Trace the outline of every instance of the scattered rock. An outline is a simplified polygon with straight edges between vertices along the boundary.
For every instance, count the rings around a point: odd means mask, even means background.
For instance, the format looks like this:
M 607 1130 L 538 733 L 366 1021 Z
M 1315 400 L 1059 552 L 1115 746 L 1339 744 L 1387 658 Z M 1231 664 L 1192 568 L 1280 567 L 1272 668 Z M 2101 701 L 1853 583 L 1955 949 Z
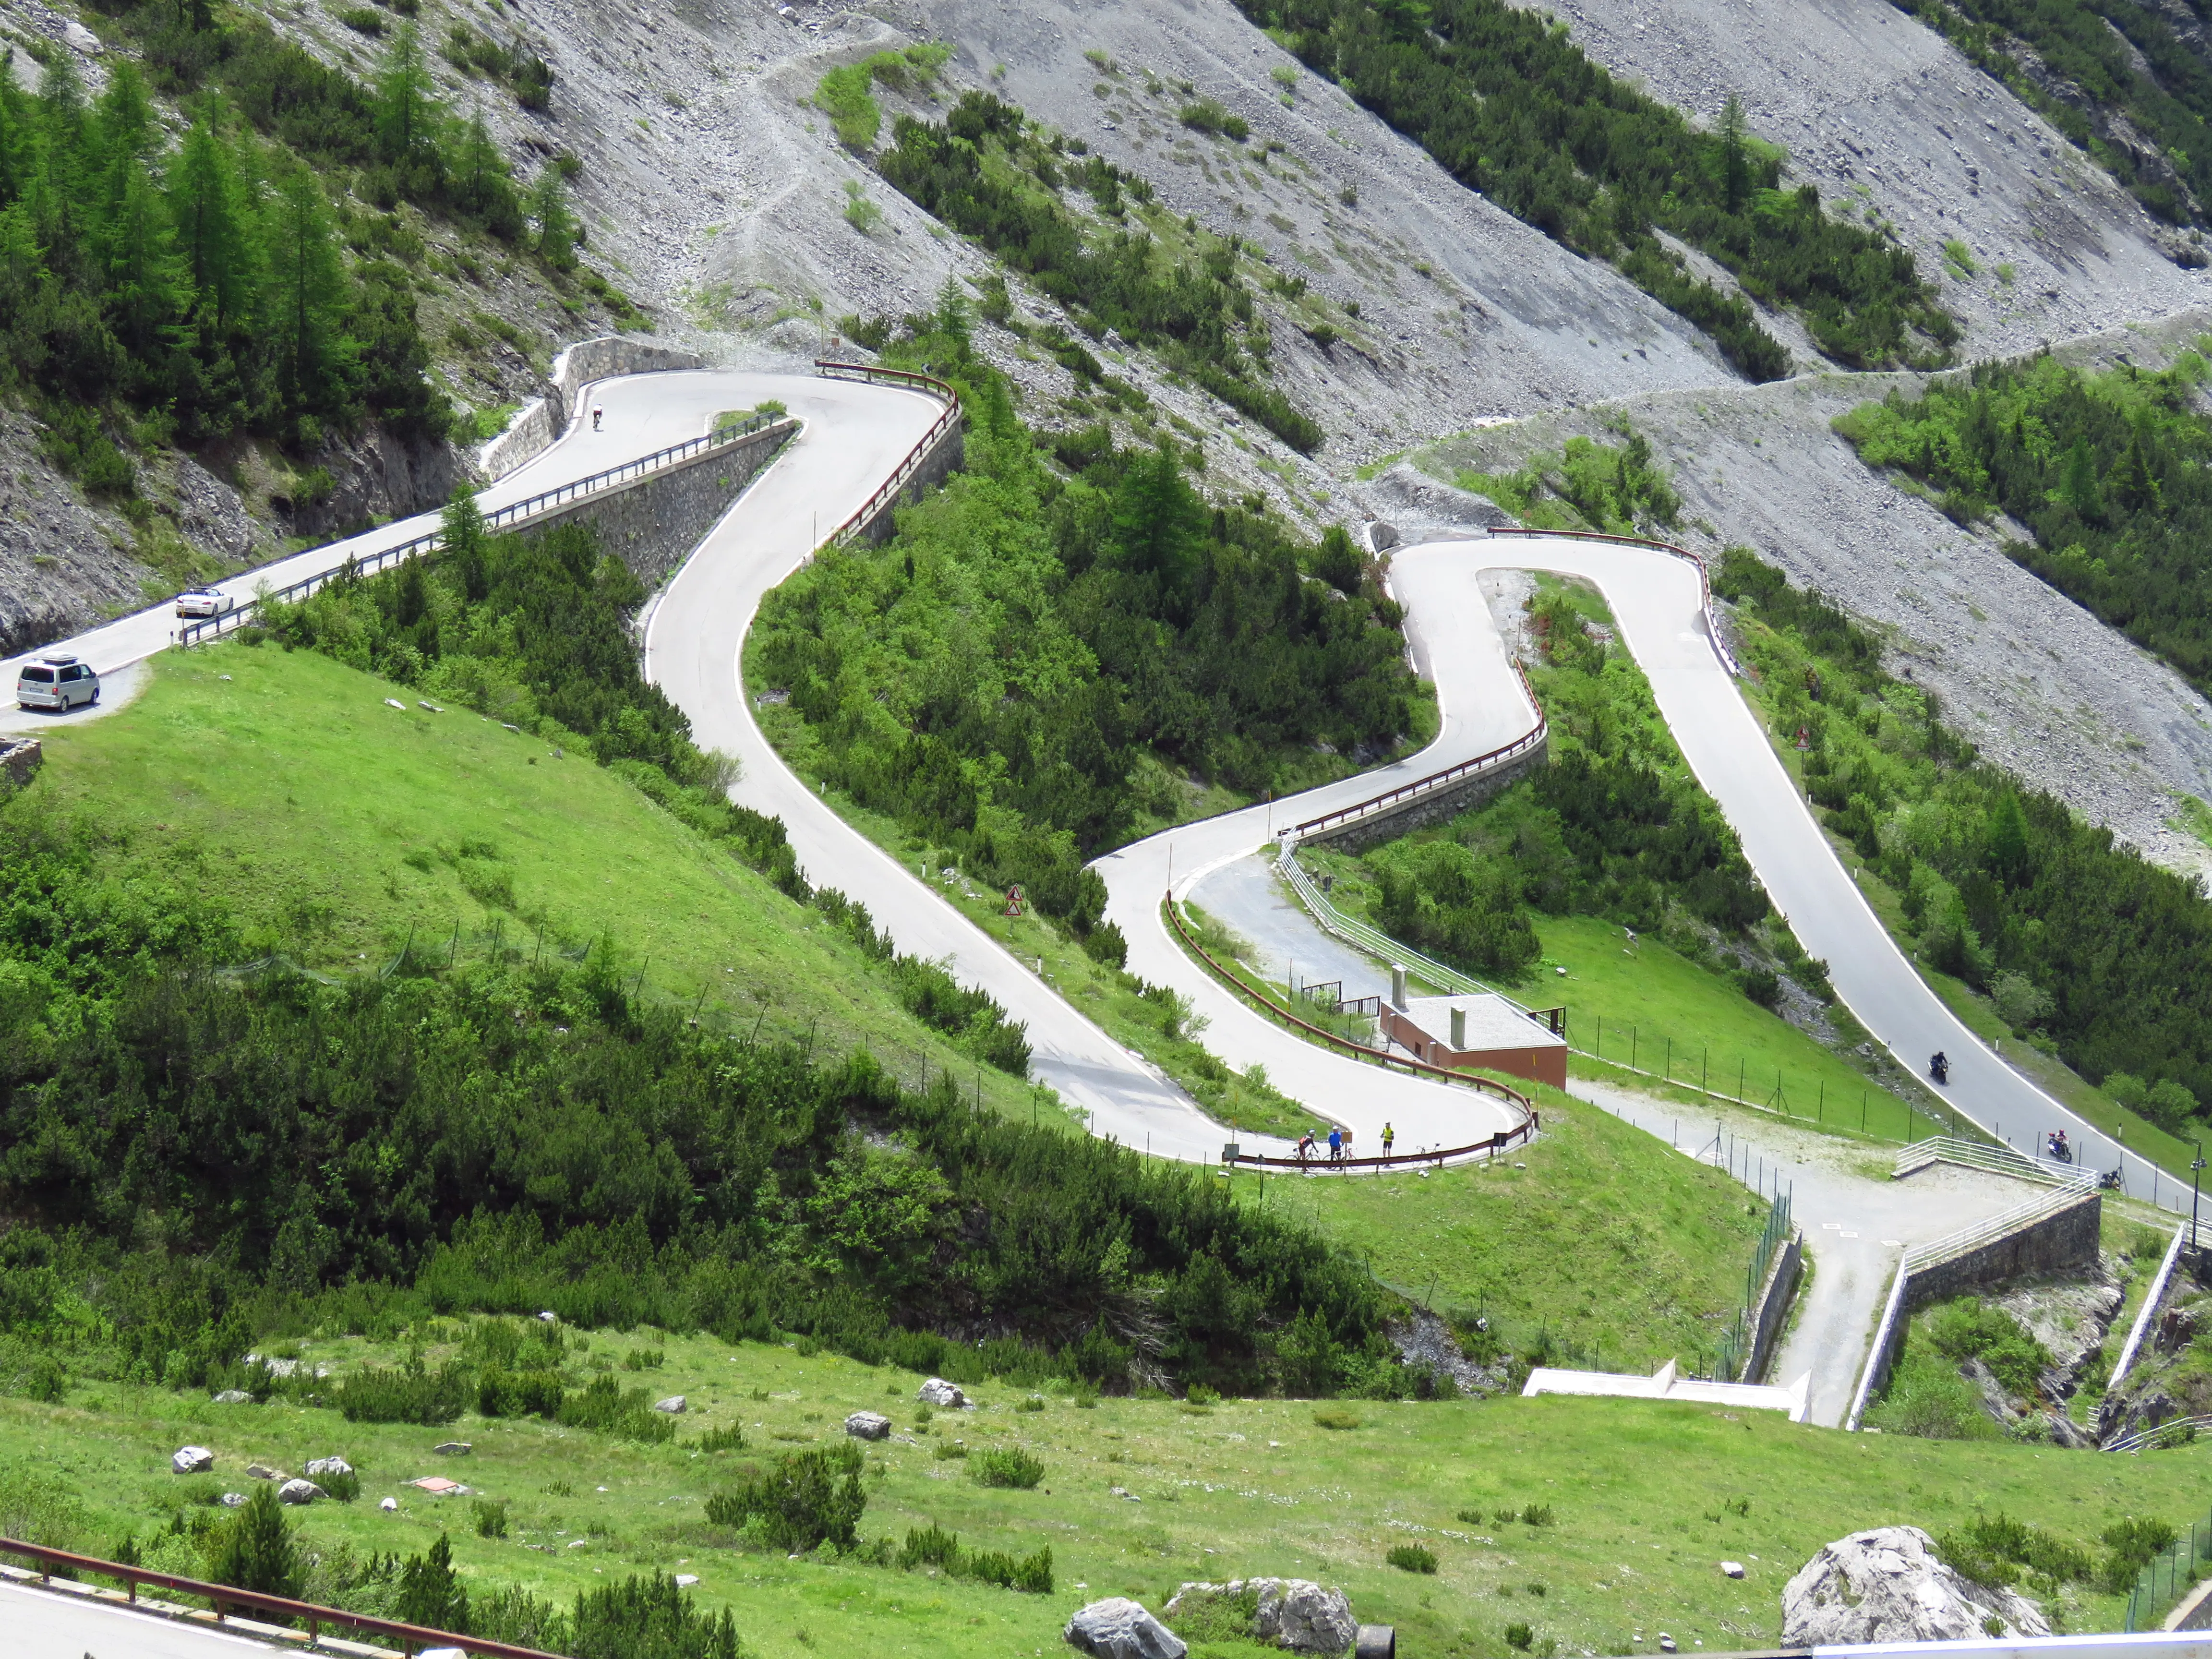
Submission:
M 257 1462 L 248 1466 L 245 1472 L 248 1478 L 262 1480 L 282 1480 L 287 1478 L 281 1470 Z
M 677 1574 L 674 1582 L 679 1589 L 688 1588 L 696 1584 L 699 1581 L 698 1575 L 684 1574 Z
M 172 1455 L 172 1468 L 177 1474 L 191 1474 L 208 1471 L 213 1468 L 216 1457 L 211 1450 L 203 1447 L 189 1445 L 180 1448 Z
M 329 1497 L 324 1488 L 309 1480 L 296 1478 L 283 1481 L 276 1492 L 280 1502 L 288 1504 L 302 1505 Z
M 2050 1628 L 2034 1606 L 2008 1588 L 1991 1589 L 1966 1579 L 1939 1559 L 1928 1533 L 1913 1527 L 1889 1527 L 1851 1535 L 1826 1547 L 1790 1581 L 1783 1594 L 1783 1645 L 1791 1647 L 1851 1644 L 1978 1639 L 1989 1634 L 1987 1620 L 1997 1620 L 2001 1640 L 2048 1636 Z
M 1363 1625 L 1358 1626 L 1354 1644 L 1353 1659 L 1395 1659 L 1395 1626 L 1385 1625 Z
M 1678 1652 L 1679 1649 L 1674 1638 L 1669 1634 L 1663 1632 L 1659 1636 L 1659 1645 L 1662 1652 L 1671 1654 Z
M 343 1475 L 354 1473 L 352 1466 L 342 1456 L 334 1455 L 308 1461 L 303 1473 L 312 1480 L 335 1475 Z
M 1257 1602 L 1248 1632 L 1254 1640 L 1297 1653 L 1331 1656 L 1342 1655 L 1352 1645 L 1359 1630 L 1344 1592 L 1300 1579 L 1257 1578 L 1225 1583 L 1185 1583 L 1164 1608 L 1169 1620 L 1216 1601 L 1233 1601 L 1249 1592 L 1257 1592 Z
M 964 1408 L 968 1403 L 963 1392 L 957 1385 L 941 1378 L 932 1377 L 926 1380 L 917 1390 L 917 1398 L 921 1402 L 933 1407 Z
M 223 1405 L 251 1403 L 252 1396 L 244 1390 L 232 1389 L 220 1391 L 212 1396 L 211 1403 Z
M 467 1455 L 472 1451 L 471 1443 L 456 1442 L 448 1442 L 438 1444 L 433 1449 L 436 1454 L 448 1455 Z
M 396 1498 L 387 1496 L 380 1502 L 379 1508 L 385 1512 L 396 1512 L 399 1507 Z
M 227 1492 L 222 1495 L 221 1502 L 223 1506 L 234 1509 L 244 1506 L 247 1500 L 244 1494 L 234 1492 Z
M 845 1431 L 851 1437 L 872 1441 L 879 1441 L 888 1437 L 891 1429 L 891 1419 L 883 1414 L 867 1411 L 857 1411 L 848 1415 L 844 1423 Z
M 1742 1579 L 1747 1573 L 1743 1564 L 1724 1560 L 1719 1563 L 1720 1571 L 1727 1577 L 1733 1579 Z
M 1136 1601 L 1115 1596 L 1091 1603 L 1075 1612 L 1063 1630 L 1063 1640 L 1096 1659 L 1186 1659 L 1188 1645 Z
M 671 1414 L 682 1414 L 687 1410 L 686 1396 L 678 1395 L 669 1397 L 655 1402 L 653 1410 Z
M 63 38 L 71 49 L 86 57 L 98 56 L 104 50 L 103 44 L 95 33 L 82 23 L 73 19 L 64 19 L 62 25 Z
M 536 1316 L 539 1321 L 550 1324 L 558 1324 L 558 1317 L 556 1314 L 550 1310 L 543 1310 Z

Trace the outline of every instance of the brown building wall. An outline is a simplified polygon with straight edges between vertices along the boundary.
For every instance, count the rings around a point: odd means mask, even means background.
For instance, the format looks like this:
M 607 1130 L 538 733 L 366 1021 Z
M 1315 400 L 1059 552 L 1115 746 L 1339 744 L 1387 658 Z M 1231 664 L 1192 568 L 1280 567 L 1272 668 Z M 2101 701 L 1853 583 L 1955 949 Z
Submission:
M 1504 1072 L 1562 1089 L 1565 1088 L 1567 1049 L 1565 1044 L 1493 1049 L 1453 1050 L 1447 1043 L 1431 1037 L 1406 1015 L 1385 1002 L 1379 1019 L 1382 1032 L 1427 1063 L 1450 1069 L 1469 1067 Z

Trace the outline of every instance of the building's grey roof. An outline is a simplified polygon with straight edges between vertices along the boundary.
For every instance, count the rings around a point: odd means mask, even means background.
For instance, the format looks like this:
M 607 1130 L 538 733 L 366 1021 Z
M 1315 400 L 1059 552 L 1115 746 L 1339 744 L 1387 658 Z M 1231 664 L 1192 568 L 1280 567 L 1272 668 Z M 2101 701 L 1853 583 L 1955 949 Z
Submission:
M 1449 997 L 1417 997 L 1409 999 L 1406 1016 L 1434 1041 L 1450 1045 L 1452 1009 L 1463 1009 L 1467 1012 L 1465 1051 L 1567 1046 L 1565 1038 L 1525 1014 L 1503 997 L 1487 993 Z

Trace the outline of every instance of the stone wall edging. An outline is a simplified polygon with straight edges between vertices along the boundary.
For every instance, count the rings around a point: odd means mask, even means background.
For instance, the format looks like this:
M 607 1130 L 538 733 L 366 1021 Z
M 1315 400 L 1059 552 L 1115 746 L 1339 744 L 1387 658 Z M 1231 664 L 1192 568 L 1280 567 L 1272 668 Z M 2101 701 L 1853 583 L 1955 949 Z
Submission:
M 582 519 L 598 528 L 604 550 L 617 555 L 648 589 L 657 588 L 688 559 L 709 530 L 766 466 L 799 424 L 787 418 L 732 442 L 531 520 L 526 528 L 532 534 Z
M 1741 1381 L 1753 1383 L 1760 1382 L 1771 1358 L 1780 1333 L 1802 1279 L 1803 1233 L 1794 1229 L 1781 1251 L 1778 1251 L 1762 1292 L 1754 1328 L 1753 1349 Z
M 622 336 L 605 336 L 580 342 L 563 349 L 554 360 L 544 394 L 522 406 L 504 431 L 481 447 L 476 457 L 477 466 L 488 483 L 510 473 L 544 450 L 567 428 L 579 392 L 591 381 L 621 374 L 704 368 L 707 361 L 697 353 Z
M 1522 753 L 1436 789 L 1345 823 L 1311 832 L 1302 837 L 1302 844 L 1332 843 L 1355 853 L 1413 830 L 1443 822 L 1488 799 L 1548 762 L 1548 734 Z

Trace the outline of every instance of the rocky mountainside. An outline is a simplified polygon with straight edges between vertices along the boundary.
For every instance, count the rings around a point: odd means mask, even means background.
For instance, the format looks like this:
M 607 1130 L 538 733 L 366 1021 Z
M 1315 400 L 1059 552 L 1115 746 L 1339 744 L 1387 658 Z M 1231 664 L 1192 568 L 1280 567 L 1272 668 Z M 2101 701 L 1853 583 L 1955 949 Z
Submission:
M 2185 863 L 2194 845 L 2163 829 L 2168 791 L 2212 793 L 2212 713 L 2170 676 L 1972 537 L 1866 473 L 1826 428 L 1829 416 L 1881 387 L 1839 374 L 1748 387 L 1705 337 L 1601 263 L 1582 258 L 1457 183 L 1423 152 L 1295 60 L 1227 0 L 1147 0 L 1109 9 L 989 0 L 884 0 L 866 9 L 761 0 L 423 0 L 418 21 L 427 42 L 467 34 L 523 46 L 552 67 L 551 98 L 532 110 L 453 61 L 432 65 L 453 108 L 480 108 L 524 179 L 568 156 L 589 235 L 583 255 L 653 315 L 659 335 L 726 361 L 799 367 L 830 344 L 841 317 L 921 310 L 951 277 L 984 278 L 994 264 L 889 187 L 812 101 L 822 75 L 882 49 L 933 40 L 951 50 L 937 79 L 877 94 L 887 117 L 939 113 L 965 88 L 984 88 L 1152 184 L 1168 210 L 1247 242 L 1306 294 L 1255 295 L 1274 342 L 1274 380 L 1328 432 L 1317 453 L 1303 457 L 1109 337 L 1103 352 L 1187 441 L 1202 442 L 1212 488 L 1263 492 L 1309 524 L 1391 503 L 1361 493 L 1355 471 L 1390 454 L 1477 428 L 1506 449 L 1535 447 L 1618 407 L 1645 429 L 1714 541 L 1744 540 L 1896 631 L 1899 647 L 1989 734 L 1989 748 L 2166 857 Z M 1834 210 L 1893 227 L 1963 325 L 1967 357 L 2173 317 L 2203 301 L 2207 277 L 2175 262 L 2191 250 L 1954 47 L 1883 0 L 1567 2 L 1559 15 L 1599 64 L 1710 123 L 1729 94 Z M 479 407 L 526 395 L 555 344 L 605 325 L 601 314 L 562 313 L 508 272 L 429 307 L 442 372 Z M 72 614 L 128 598 L 131 549 L 113 528 L 62 543 L 40 580 L 80 593 Z M 306 0 L 270 14 L 278 29 L 365 78 L 377 51 L 337 0 Z M 982 345 L 1020 385 L 1033 422 L 1059 424 L 1068 373 L 1005 331 L 983 329 Z M 1179 109 L 1209 98 L 1249 128 L 1243 141 L 1190 129 Z M 5 0 L 5 16 L 52 38 L 67 21 L 25 0 Z M 1806 368 L 1819 367 L 1805 331 L 1766 315 Z M 1060 307 L 1013 284 L 1018 313 L 1051 322 Z M 1465 442 L 1440 453 L 1445 475 L 1482 446 Z M 31 581 L 14 563 L 0 568 L 0 596 Z

